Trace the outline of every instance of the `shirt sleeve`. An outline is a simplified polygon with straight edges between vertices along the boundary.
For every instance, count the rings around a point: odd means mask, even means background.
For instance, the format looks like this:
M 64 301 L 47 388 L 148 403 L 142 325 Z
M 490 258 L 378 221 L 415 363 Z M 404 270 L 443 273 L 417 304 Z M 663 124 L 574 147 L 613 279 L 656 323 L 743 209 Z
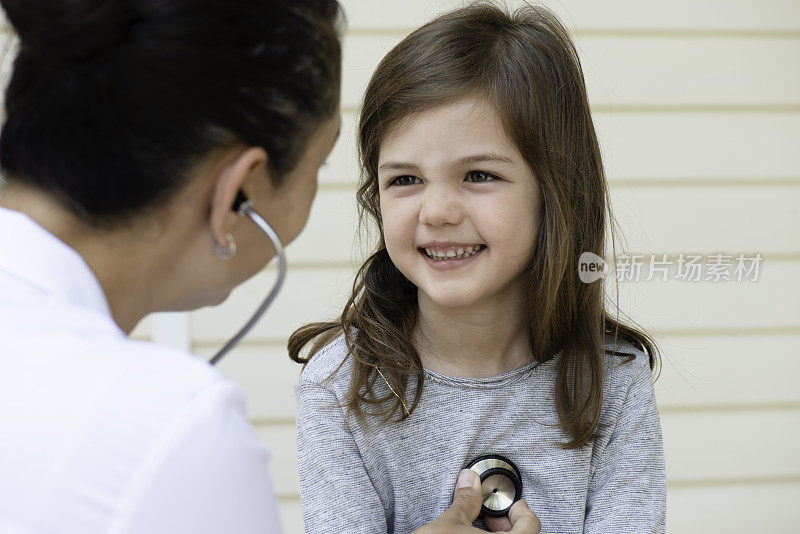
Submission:
M 225 532 L 269 534 L 280 532 L 276 501 L 266 467 L 268 455 L 246 419 L 242 392 L 236 387 L 225 385 L 216 388 L 195 401 L 180 414 L 165 431 L 139 470 L 129 492 L 118 524 L 110 531 L 122 534 L 144 533 L 155 534 L 182 532 L 205 534 Z
M 594 467 L 588 491 L 584 530 L 584 534 L 631 533 L 650 533 L 661 534 L 665 532 L 666 496 L 666 474 L 661 425 L 649 365 L 636 365 L 626 393 L 622 409 L 613 427 L 606 446 L 593 451 L 592 463 Z
M 334 393 L 321 386 L 301 379 L 296 386 L 298 466 L 302 505 L 306 534 L 322 534 L 327 533 L 387 534 L 387 520 L 382 502 L 368 474 L 356 443 L 347 424 L 344 411 Z

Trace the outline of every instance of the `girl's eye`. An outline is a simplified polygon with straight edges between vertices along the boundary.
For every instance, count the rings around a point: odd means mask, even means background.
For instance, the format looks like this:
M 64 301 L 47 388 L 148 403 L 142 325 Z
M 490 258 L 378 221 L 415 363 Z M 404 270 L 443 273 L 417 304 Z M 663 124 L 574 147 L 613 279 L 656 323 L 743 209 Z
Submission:
M 412 176 L 399 176 L 390 181 L 388 185 L 390 186 L 394 185 L 403 186 L 414 185 L 420 182 L 418 177 Z
M 497 177 L 491 174 L 481 171 L 471 171 L 466 174 L 465 180 L 472 183 L 480 183 L 492 181 L 498 179 Z

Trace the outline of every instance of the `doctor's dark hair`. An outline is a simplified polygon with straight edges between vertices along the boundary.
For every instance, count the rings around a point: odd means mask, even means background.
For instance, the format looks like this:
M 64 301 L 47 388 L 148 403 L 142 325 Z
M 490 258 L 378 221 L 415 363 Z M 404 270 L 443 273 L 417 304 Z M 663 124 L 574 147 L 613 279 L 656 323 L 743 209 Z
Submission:
M 343 18 L 339 4 L 331 0 L 0 0 L 21 42 L 5 97 L 6 119 L 0 139 L 0 168 L 7 180 L 23 182 L 50 194 L 92 226 L 113 226 L 167 200 L 191 179 L 191 170 L 214 150 L 242 144 L 263 147 L 269 155 L 270 173 L 277 186 L 295 166 L 315 129 L 338 109 L 341 62 L 339 31 Z
M 607 310 L 604 282 L 586 284 L 579 279 L 579 257 L 587 251 L 604 258 L 606 211 L 613 223 L 607 185 L 578 55 L 566 29 L 548 9 L 529 5 L 510 13 L 489 3 L 478 3 L 440 16 L 407 36 L 383 58 L 367 87 L 357 129 L 362 178 L 357 194 L 362 224 L 374 223 L 381 234 L 377 248 L 358 271 L 350 297 L 338 321 L 309 324 L 297 330 L 289 339 L 289 357 L 303 364 L 342 332 L 353 361 L 349 394 L 342 402 L 358 417 L 406 418 L 420 402 L 424 380 L 423 366 L 411 338 L 417 319 L 417 288 L 397 269 L 386 251 L 379 200 L 378 165 L 381 142 L 408 116 L 471 96 L 487 100 L 499 115 L 506 131 L 538 180 L 542 201 L 537 242 L 526 272 L 526 320 L 531 349 L 535 360 L 542 363 L 558 356 L 554 406 L 560 427 L 569 440 L 562 448 L 579 448 L 595 439 L 603 404 L 605 342 L 615 343 L 610 353 L 629 363 L 636 349 L 649 355 L 651 370 L 661 360 L 655 342 L 644 330 L 619 322 L 619 307 L 614 318 Z M 313 340 L 308 357 L 301 356 L 302 349 Z

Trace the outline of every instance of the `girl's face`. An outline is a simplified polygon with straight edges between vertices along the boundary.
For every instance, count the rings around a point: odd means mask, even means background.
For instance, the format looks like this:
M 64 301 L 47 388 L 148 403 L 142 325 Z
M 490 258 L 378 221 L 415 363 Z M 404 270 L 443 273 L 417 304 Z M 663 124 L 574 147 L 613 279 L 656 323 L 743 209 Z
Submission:
M 520 153 L 505 133 L 499 117 L 491 105 L 481 99 L 465 98 L 454 103 L 409 116 L 390 131 L 380 148 L 378 169 L 380 204 L 387 250 L 396 267 L 421 291 L 420 298 L 426 297 L 443 307 L 466 307 L 495 300 L 501 302 L 520 295 L 520 280 L 534 250 L 538 229 L 540 194 L 536 179 Z

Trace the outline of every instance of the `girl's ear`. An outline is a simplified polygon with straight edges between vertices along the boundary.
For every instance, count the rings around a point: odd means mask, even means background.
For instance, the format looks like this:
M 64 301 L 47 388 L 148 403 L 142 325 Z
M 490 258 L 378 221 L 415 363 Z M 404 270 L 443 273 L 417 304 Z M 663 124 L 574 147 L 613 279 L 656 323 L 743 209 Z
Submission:
M 231 162 L 222 169 L 217 177 L 213 195 L 211 200 L 210 227 L 214 241 L 221 246 L 225 246 L 227 242 L 226 236 L 230 233 L 239 217 L 233 208 L 237 193 L 241 190 L 250 199 L 255 198 L 249 187 L 250 180 L 254 179 L 269 182 L 266 177 L 268 156 L 262 147 L 250 147 L 238 153 L 238 154 Z

